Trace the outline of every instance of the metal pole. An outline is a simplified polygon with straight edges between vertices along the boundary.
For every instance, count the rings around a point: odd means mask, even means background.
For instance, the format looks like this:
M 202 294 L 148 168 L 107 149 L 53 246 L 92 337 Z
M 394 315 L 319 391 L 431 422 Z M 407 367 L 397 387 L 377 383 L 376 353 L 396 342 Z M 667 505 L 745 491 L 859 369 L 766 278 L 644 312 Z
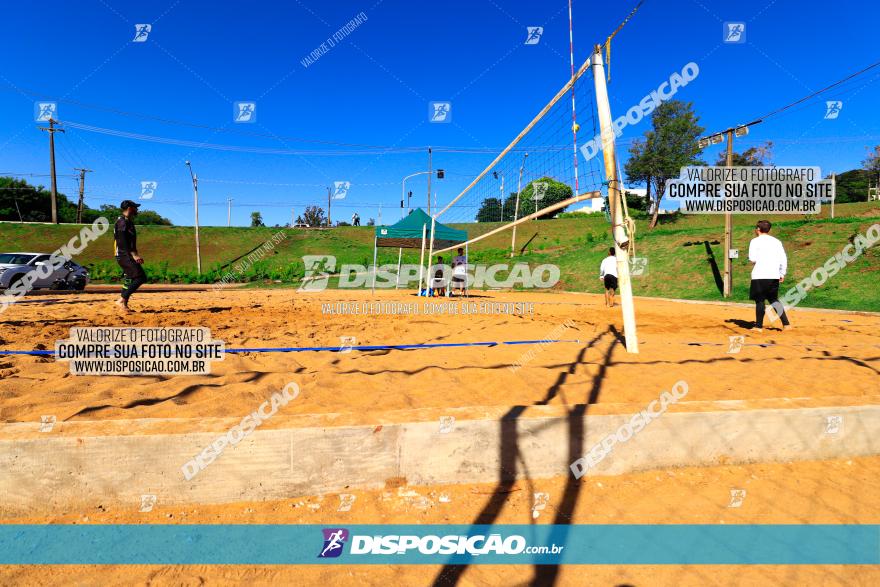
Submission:
M 405 188 L 405 183 L 406 179 L 405 177 L 402 181 L 402 185 L 401 206 L 401 219 L 405 218 L 405 211 L 404 213 L 405 206 L 404 204 L 406 199 Z
M 730 257 L 730 253 L 732 246 L 732 215 L 728 211 L 725 215 L 724 257 L 723 297 L 730 297 L 732 288 L 732 263 Z M 731 167 L 733 160 L 733 146 L 734 134 L 732 130 L 727 130 L 727 138 L 726 167 Z
M 516 222 L 518 215 L 518 210 L 522 186 L 521 185 L 525 162 L 529 154 L 525 152 L 519 173 L 518 188 L 515 204 L 514 216 L 513 221 Z M 514 225 L 512 231 L 511 251 L 510 256 L 513 259 L 516 239 L 516 225 Z M 503 209 L 503 203 L 502 205 L 502 211 Z
M 231 206 L 232 198 L 227 198 L 227 203 L 228 207 L 227 212 L 227 227 L 231 227 Z
M 419 294 L 421 293 L 422 283 L 423 278 L 424 258 L 424 254 L 426 234 L 426 225 L 423 223 L 422 239 L 421 248 L 419 268 Z
M 431 215 L 431 177 L 433 173 L 432 162 L 432 151 L 431 147 L 428 147 L 428 180 L 427 184 L 428 204 L 428 214 Z
M 80 171 L 79 196 L 77 210 L 76 223 L 78 224 L 82 223 L 82 214 L 84 207 L 84 187 L 85 173 L 93 171 L 92 170 L 83 168 L 75 168 L 75 171 Z
M 200 244 L 198 206 L 198 180 L 197 175 L 193 172 L 190 161 L 186 161 L 185 163 L 191 174 L 194 193 L 194 220 L 195 238 L 196 252 L 197 272 L 200 276 L 201 272 Z
M 201 272 L 200 243 L 199 222 L 198 187 L 198 179 L 195 175 L 193 180 L 194 186 L 194 197 L 195 219 L 195 232 L 196 250 L 197 272 L 200 276 Z
M 52 222 L 58 224 L 57 201 L 57 191 L 56 172 L 55 159 L 54 136 L 55 132 L 66 132 L 60 128 L 55 128 L 56 120 L 49 118 L 49 129 L 40 127 L 40 129 L 49 133 L 50 159 L 51 191 L 51 210 Z
M 373 270 L 373 275 L 371 293 L 375 293 L 376 276 L 377 268 L 377 236 L 374 230 L 374 247 Z
M 433 244 L 435 233 L 436 218 L 432 217 L 431 232 L 431 236 L 429 246 L 429 251 L 427 261 L 427 266 L 426 287 L 432 278 L 430 274 L 430 266 L 432 261 L 433 249 Z
M 615 138 L 602 58 L 601 47 L 597 45 L 591 61 L 596 92 L 596 101 L 600 125 L 604 164 L 608 186 L 609 204 L 612 216 L 612 232 L 614 240 L 617 262 L 626 347 L 629 353 L 638 353 L 638 342 L 633 298 L 629 267 L 629 243 L 624 230 L 621 197 L 619 188 L 615 149 Z
M 331 188 L 327 186 L 328 194 L 328 210 L 327 214 L 328 222 L 328 227 L 332 227 L 331 214 L 331 201 L 332 197 Z

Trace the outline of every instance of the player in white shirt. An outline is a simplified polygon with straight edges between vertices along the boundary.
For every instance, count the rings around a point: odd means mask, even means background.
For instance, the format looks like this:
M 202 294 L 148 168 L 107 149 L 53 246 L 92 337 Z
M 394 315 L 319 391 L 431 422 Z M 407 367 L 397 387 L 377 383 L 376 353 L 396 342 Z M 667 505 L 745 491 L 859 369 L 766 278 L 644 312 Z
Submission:
M 617 261 L 615 254 L 615 250 L 613 247 L 609 249 L 609 256 L 602 260 L 600 267 L 600 274 L 599 279 L 604 282 L 605 292 L 605 303 L 607 307 L 614 307 L 614 298 L 618 284 Z
M 764 300 L 769 301 L 780 318 L 785 330 L 791 329 L 784 307 L 778 299 L 779 284 L 783 282 L 787 269 L 787 258 L 782 242 L 770 235 L 771 223 L 766 220 L 762 220 L 757 223 L 755 230 L 756 237 L 750 241 L 749 250 L 749 261 L 755 264 L 751 273 L 750 299 L 754 300 L 756 305 L 756 315 L 755 328 L 757 332 L 762 332 L 765 309 Z

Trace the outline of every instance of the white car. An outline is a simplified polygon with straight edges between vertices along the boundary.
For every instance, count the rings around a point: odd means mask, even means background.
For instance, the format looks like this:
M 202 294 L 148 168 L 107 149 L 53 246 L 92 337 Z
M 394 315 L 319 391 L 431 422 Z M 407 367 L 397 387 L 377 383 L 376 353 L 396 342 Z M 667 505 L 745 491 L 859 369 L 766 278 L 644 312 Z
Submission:
M 0 290 L 10 289 L 28 273 L 35 270 L 38 266 L 49 263 L 51 254 L 19 252 L 21 253 L 0 253 Z M 33 284 L 33 289 L 45 288 L 50 289 L 66 289 L 83 290 L 89 281 L 89 277 L 87 269 L 70 260 L 66 260 L 64 264 L 57 268 L 46 278 L 39 277 Z

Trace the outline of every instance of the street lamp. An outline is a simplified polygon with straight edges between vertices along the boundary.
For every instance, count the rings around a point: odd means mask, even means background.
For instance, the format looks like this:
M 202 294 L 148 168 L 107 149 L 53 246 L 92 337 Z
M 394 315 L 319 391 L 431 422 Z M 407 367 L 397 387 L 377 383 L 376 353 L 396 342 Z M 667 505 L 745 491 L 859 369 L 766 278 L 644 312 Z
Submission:
M 408 213 L 410 200 L 406 196 L 406 191 L 405 184 L 406 180 L 419 175 L 431 175 L 433 171 L 421 171 L 409 175 L 403 178 L 402 183 L 401 209 L 402 217 L 405 217 L 404 210 L 404 203 L 406 200 L 406 208 Z M 439 169 L 436 171 L 438 179 L 445 179 L 445 169 Z M 412 194 L 411 191 L 409 194 L 410 198 Z
M 194 195 L 194 216 L 195 220 L 194 224 L 195 232 L 197 273 L 201 274 L 200 244 L 199 233 L 199 218 L 198 195 L 198 180 L 197 175 L 192 171 L 191 163 L 188 159 L 185 163 L 190 172 L 193 185 Z

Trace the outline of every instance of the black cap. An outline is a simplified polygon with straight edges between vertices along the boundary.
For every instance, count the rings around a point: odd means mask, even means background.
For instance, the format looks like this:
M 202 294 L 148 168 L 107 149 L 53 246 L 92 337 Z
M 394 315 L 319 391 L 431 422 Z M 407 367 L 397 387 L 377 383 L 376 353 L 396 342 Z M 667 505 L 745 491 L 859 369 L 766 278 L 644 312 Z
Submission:
M 137 208 L 141 205 L 130 200 L 123 200 L 120 205 L 120 210 L 124 210 L 131 207 Z

